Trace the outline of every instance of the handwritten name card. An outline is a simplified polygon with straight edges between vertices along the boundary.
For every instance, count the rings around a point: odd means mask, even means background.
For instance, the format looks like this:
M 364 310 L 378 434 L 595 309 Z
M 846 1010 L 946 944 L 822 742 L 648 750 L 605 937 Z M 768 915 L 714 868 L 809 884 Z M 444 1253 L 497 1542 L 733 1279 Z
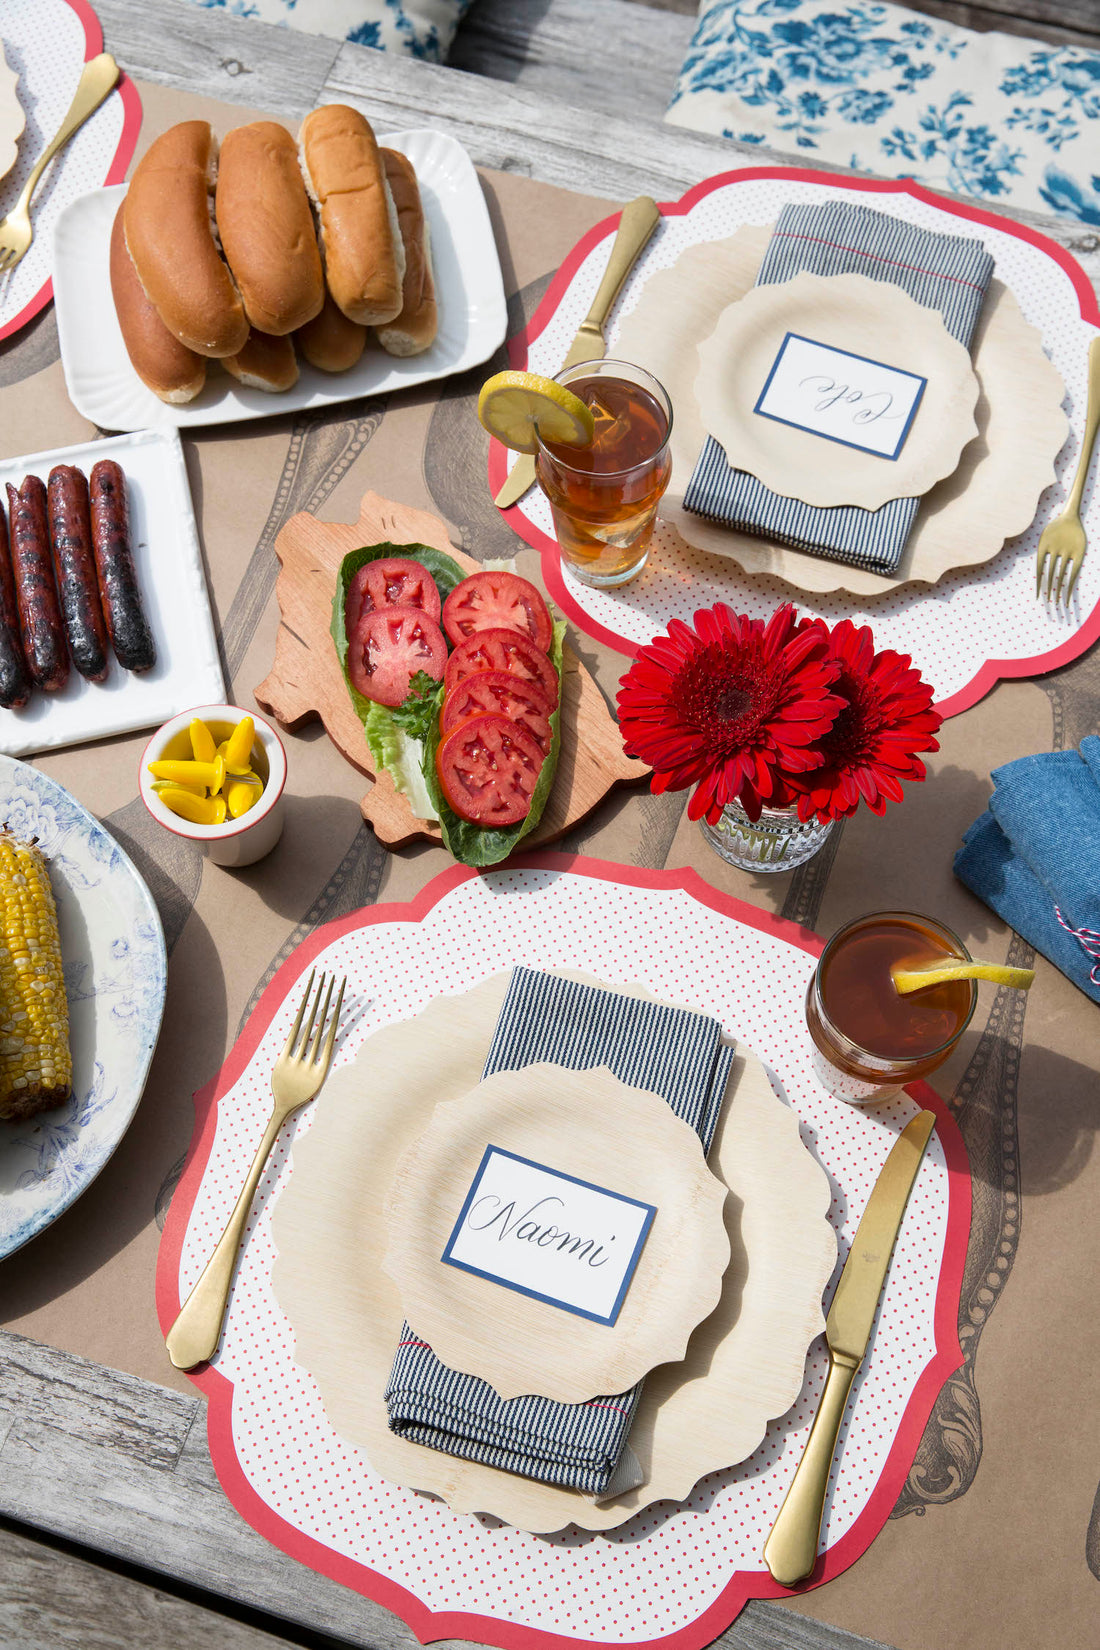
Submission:
M 594 1321 L 613 1326 L 619 1314 L 656 1211 L 655 1207 L 546 1167 L 490 1144 L 486 1149 L 441 1258 L 446 1263 Z
M 760 415 L 892 461 L 898 459 L 915 417 L 928 379 L 788 331 L 753 410 Z

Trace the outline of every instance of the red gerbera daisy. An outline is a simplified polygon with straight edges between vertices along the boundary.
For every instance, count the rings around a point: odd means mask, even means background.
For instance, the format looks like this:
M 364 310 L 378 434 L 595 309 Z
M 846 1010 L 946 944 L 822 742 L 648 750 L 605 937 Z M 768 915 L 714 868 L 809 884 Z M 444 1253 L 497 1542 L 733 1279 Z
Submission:
M 820 741 L 821 763 L 814 770 L 790 769 L 783 775 L 803 821 L 815 815 L 823 822 L 849 816 L 864 799 L 875 814 L 884 814 L 887 800 L 901 801 L 903 780 L 925 778 L 925 766 L 915 752 L 939 749 L 935 736 L 943 719 L 932 707 L 933 689 L 911 665 L 910 657 L 888 649 L 875 654 L 871 630 L 843 619 L 829 634 L 829 657 L 840 669 L 834 685 L 846 704 Z
M 791 604 L 782 605 L 766 624 L 719 605 L 695 614 L 695 630 L 675 619 L 663 635 L 643 649 L 621 683 L 618 701 L 625 750 L 654 768 L 653 792 L 697 786 L 688 806 L 689 817 L 717 822 L 725 805 L 739 798 L 751 818 L 758 819 L 762 803 L 772 799 L 777 769 L 792 773 L 821 766 L 820 742 L 844 704 L 829 688 L 840 668 L 829 656 L 825 628 L 797 618 Z

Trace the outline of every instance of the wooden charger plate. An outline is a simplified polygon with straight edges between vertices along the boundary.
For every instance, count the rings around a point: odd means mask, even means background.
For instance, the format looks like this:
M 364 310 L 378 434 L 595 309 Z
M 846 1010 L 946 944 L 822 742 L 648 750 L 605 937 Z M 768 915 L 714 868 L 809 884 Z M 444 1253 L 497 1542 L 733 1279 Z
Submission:
M 727 1190 L 707 1165 L 698 1135 L 657 1093 L 627 1086 L 605 1068 L 573 1071 L 542 1061 L 515 1071 L 499 1071 L 459 1098 L 438 1105 L 427 1128 L 397 1167 L 386 1211 L 389 1238 L 384 1267 L 398 1288 L 404 1316 L 446 1366 L 486 1380 L 505 1400 L 532 1393 L 570 1405 L 625 1391 L 659 1364 L 683 1360 L 691 1331 L 717 1307 L 731 1251 L 722 1216 Z M 558 1306 L 439 1261 L 489 1145 L 588 1183 L 652 1205 L 657 1211 L 614 1325 L 565 1312 Z
M 751 291 L 774 226 L 752 225 L 726 239 L 689 246 L 672 267 L 651 275 L 613 342 L 613 354 L 646 367 L 662 382 L 676 407 L 672 434 L 673 476 L 659 515 L 689 546 L 730 557 L 746 574 L 772 574 L 802 592 L 877 595 L 893 592 L 909 582 L 934 584 L 950 571 L 987 562 L 1032 522 L 1042 491 L 1056 480 L 1054 462 L 1068 434 L 1062 377 L 1044 352 L 1039 331 L 1024 320 L 1015 297 L 1003 282 L 993 279 L 972 343 L 971 356 L 980 389 L 975 415 L 979 435 L 964 448 L 956 470 L 925 494 L 896 573 L 887 577 L 705 521 L 683 509 L 683 498 L 707 434 L 694 391 L 702 345 L 712 337 L 724 310 Z
M 399 1161 L 425 1130 L 436 1106 L 476 1086 L 511 976 L 500 973 L 461 996 L 436 998 L 414 1019 L 384 1028 L 366 1040 L 355 1060 L 333 1073 L 293 1151 L 293 1172 L 273 1211 L 273 1290 L 296 1335 L 296 1359 L 316 1380 L 328 1419 L 337 1433 L 363 1451 L 372 1468 L 386 1480 L 439 1495 L 456 1511 L 489 1513 L 520 1529 L 543 1534 L 573 1524 L 592 1531 L 615 1528 L 658 1499 L 683 1500 L 704 1475 L 745 1460 L 761 1441 L 769 1420 L 783 1414 L 800 1394 L 808 1346 L 823 1327 L 822 1294 L 836 1261 L 836 1236 L 827 1218 L 832 1191 L 827 1174 L 802 1143 L 796 1113 L 778 1099 L 755 1055 L 739 1052 L 708 1163 L 729 1191 L 723 1212 L 731 1253 L 719 1305 L 690 1337 L 685 1360 L 655 1368 L 647 1378 L 629 1442 L 645 1477 L 641 1485 L 603 1503 L 399 1439 L 388 1428 L 383 1396 L 404 1319 L 399 1294 L 381 1267 L 387 1238 L 383 1212 Z M 643 996 L 644 988 L 616 987 Z
M 327 524 L 305 511 L 292 517 L 276 538 L 275 549 L 282 565 L 276 588 L 281 617 L 272 671 L 254 691 L 258 704 L 292 732 L 310 720 L 321 719 L 332 742 L 348 761 L 375 781 L 360 803 L 362 815 L 387 847 L 396 848 L 418 839 L 441 841 L 439 824 L 418 819 L 386 771 L 378 774 L 361 724 L 351 702 L 329 628 L 337 574 L 344 555 L 357 547 L 383 542 L 429 545 L 450 555 L 466 573 L 478 572 L 480 564 L 453 547 L 442 520 L 369 492 L 363 497 L 357 522 Z M 525 849 L 553 842 L 584 818 L 616 787 L 648 777 L 649 768 L 624 754 L 618 728 L 597 685 L 567 643 L 564 648 L 560 753 L 557 772 L 542 819 L 523 843 Z

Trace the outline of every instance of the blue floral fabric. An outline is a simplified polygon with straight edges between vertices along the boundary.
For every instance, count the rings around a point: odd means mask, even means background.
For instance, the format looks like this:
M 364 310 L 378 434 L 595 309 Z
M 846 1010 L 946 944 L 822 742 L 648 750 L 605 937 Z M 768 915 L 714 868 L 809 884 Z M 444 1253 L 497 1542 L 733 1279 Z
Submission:
M 888 177 L 910 177 L 935 189 L 1063 214 L 1100 227 L 1100 52 L 1076 47 L 1056 47 L 994 32 L 979 34 L 884 3 L 837 4 L 835 0 L 711 0 L 704 4 L 666 119 L 680 125 Z
M 236 16 L 245 17 L 436 62 L 445 61 L 455 30 L 472 0 L 190 0 L 194 4 Z

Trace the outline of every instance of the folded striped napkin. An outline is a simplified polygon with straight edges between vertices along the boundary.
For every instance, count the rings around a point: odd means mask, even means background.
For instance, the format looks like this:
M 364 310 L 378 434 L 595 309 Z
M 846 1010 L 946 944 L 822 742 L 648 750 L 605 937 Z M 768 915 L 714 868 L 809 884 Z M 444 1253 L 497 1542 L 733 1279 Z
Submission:
M 757 285 L 783 282 L 804 271 L 824 276 L 855 273 L 898 285 L 922 305 L 939 310 L 951 335 L 969 347 L 992 275 L 994 259 L 980 240 L 925 230 L 869 208 L 837 200 L 817 205 L 788 205 L 782 209 L 757 278 Z M 709 435 L 683 500 L 686 509 L 718 524 L 753 533 L 807 552 L 884 574 L 895 572 L 919 507 L 919 498 L 898 498 L 873 511 L 854 506 L 818 507 L 773 492 L 752 475 L 731 465 L 721 445 Z
M 575 1071 L 607 1066 L 624 1084 L 658 1093 L 697 1131 L 707 1152 L 719 1118 L 735 1049 L 720 1042 L 721 1023 L 702 1014 L 585 985 L 550 974 L 519 968 L 514 971 L 482 1075 L 547 1061 Z M 596 1496 L 628 1486 L 616 1473 L 641 1393 L 640 1383 L 628 1392 L 597 1397 L 583 1404 L 566 1404 L 533 1395 L 503 1401 L 487 1382 L 448 1369 L 405 1323 L 385 1394 L 390 1428 L 400 1436 L 453 1455 Z

